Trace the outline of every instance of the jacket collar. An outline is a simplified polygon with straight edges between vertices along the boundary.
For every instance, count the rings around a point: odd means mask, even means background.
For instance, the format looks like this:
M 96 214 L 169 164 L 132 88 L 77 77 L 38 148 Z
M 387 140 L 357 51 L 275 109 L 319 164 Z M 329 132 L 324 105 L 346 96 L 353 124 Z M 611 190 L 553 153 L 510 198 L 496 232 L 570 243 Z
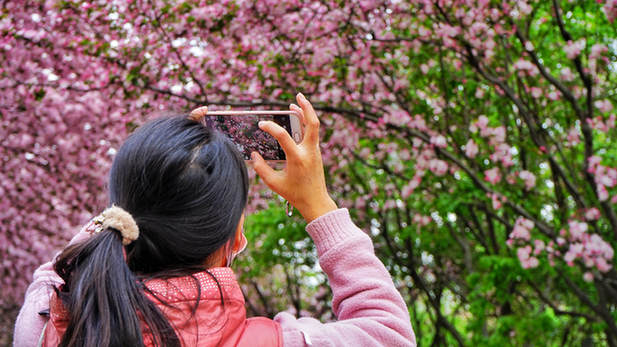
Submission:
M 232 269 L 228 267 L 216 267 L 200 272 L 191 275 L 166 279 L 154 279 L 145 282 L 146 287 L 158 298 L 167 303 L 172 303 L 182 301 L 196 300 L 199 292 L 199 300 L 207 299 L 220 298 L 220 289 L 224 292 L 225 299 L 231 299 L 240 300 L 244 303 L 244 298 Z

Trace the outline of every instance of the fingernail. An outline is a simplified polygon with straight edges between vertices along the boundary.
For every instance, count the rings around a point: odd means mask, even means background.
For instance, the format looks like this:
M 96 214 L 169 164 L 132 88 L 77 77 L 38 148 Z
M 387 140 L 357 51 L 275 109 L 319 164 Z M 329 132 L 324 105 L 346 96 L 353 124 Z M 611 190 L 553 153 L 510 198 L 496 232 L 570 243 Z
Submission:
M 256 160 L 256 152 L 252 152 L 251 155 L 251 160 Z
M 259 121 L 258 124 L 259 127 L 261 128 L 266 124 L 265 121 Z
M 298 94 L 299 97 L 305 100 L 306 100 L 306 98 L 300 91 Z

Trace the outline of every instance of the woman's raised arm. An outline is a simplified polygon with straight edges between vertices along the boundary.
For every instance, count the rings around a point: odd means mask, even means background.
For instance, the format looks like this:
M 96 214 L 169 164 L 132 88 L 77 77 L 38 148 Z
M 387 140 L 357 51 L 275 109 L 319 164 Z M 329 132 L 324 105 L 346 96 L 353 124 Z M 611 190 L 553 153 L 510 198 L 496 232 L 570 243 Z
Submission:
M 333 294 L 332 306 L 338 321 L 330 323 L 322 323 L 312 318 L 296 318 L 287 313 L 280 313 L 274 318 L 283 328 L 283 341 L 285 346 L 338 346 L 342 345 L 359 346 L 415 346 L 415 338 L 406 304 L 392 282 L 391 276 L 374 253 L 372 242 L 369 237 L 352 222 L 347 209 L 339 209 L 327 192 L 319 144 L 319 121 L 313 108 L 301 93 L 296 97 L 301 109 L 294 105 L 289 106 L 300 114 L 306 127 L 305 136 L 301 144 L 296 144 L 284 129 L 272 122 L 262 122 L 259 127 L 276 138 L 287 155 L 286 167 L 281 171 L 274 171 L 257 153 L 252 156 L 254 168 L 267 185 L 297 208 L 309 224 L 306 229 L 316 244 L 320 264 L 329 279 Z

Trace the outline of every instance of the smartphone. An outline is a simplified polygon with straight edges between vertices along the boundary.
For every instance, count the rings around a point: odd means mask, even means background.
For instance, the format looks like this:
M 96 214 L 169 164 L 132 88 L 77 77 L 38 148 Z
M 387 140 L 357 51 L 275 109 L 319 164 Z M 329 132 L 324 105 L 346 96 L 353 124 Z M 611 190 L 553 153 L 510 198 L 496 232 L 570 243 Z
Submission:
M 213 128 L 223 133 L 231 139 L 235 144 L 245 160 L 250 160 L 250 156 L 251 152 L 256 151 L 261 154 L 264 159 L 270 161 L 286 161 L 285 154 L 276 139 L 269 134 L 258 128 L 258 121 L 267 120 L 275 122 L 287 131 L 296 143 L 302 142 L 303 133 L 299 118 L 294 111 L 251 111 L 243 110 L 241 111 L 209 111 L 204 118 L 207 127 Z

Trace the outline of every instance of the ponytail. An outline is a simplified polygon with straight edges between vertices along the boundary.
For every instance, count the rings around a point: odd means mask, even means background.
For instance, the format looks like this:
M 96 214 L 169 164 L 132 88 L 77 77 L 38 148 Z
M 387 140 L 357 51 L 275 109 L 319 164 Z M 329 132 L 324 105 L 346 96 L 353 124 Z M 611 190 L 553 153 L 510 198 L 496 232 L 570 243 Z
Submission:
M 143 286 L 129 268 L 125 260 L 121 235 L 116 229 L 109 227 L 95 234 L 85 242 L 66 248 L 57 259 L 54 268 L 65 284 L 55 290 L 69 314 L 68 326 L 58 346 L 144 346 L 142 330 L 150 335 L 155 346 L 180 346 L 179 339 L 168 321 L 154 303 L 145 296 Z

